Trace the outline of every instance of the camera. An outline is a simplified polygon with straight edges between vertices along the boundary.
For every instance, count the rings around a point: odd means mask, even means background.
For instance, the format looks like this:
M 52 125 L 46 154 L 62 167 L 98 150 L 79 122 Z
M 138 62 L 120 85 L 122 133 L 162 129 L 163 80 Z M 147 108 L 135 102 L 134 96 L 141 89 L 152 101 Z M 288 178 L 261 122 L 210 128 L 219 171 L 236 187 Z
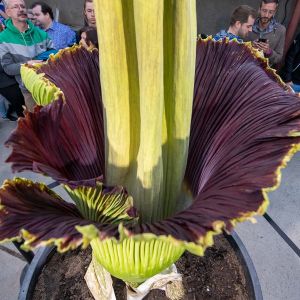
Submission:
M 258 42 L 262 42 L 266 43 L 267 41 L 267 39 L 265 38 L 260 38 L 259 37 Z

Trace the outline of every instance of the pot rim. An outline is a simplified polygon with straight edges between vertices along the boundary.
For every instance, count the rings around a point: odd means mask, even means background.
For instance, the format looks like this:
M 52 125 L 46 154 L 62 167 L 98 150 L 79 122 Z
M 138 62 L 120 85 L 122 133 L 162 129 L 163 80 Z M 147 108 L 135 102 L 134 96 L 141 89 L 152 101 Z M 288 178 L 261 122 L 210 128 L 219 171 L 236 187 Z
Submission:
M 233 231 L 229 234 L 224 233 L 224 235 L 234 250 L 240 262 L 243 266 L 244 273 L 248 283 L 249 286 L 250 284 L 250 288 L 251 296 L 250 294 L 251 299 L 259 300 L 263 300 L 263 297 L 260 282 L 253 262 L 245 246 L 242 241 L 238 235 L 235 231 Z
M 18 300 L 30 300 L 32 296 L 33 292 L 39 276 L 44 266 L 51 258 L 56 251 L 56 246 L 50 247 L 43 247 L 38 250 L 35 255 L 31 263 L 25 266 L 22 273 L 25 276 L 21 276 L 20 285 L 21 285 Z M 249 287 L 250 299 L 263 300 L 262 292 L 260 282 L 252 260 L 245 246 L 235 231 L 230 234 L 223 234 L 235 252 L 239 261 L 243 267 L 244 272 L 247 280 L 247 284 Z

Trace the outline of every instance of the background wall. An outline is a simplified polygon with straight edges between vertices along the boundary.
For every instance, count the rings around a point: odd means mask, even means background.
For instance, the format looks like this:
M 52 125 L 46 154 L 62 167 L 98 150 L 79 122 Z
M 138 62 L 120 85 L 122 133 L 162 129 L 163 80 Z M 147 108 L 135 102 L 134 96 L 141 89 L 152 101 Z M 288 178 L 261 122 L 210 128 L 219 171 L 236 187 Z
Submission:
M 228 29 L 229 20 L 231 13 L 235 7 L 242 4 L 246 4 L 251 6 L 254 8 L 258 8 L 261 0 L 197 0 L 198 29 L 198 33 L 214 34 L 221 29 Z M 84 0 L 48 0 L 47 3 L 54 9 L 58 8 L 60 13 L 59 21 L 69 25 L 78 30 L 83 24 L 83 15 L 82 13 Z M 279 10 L 277 14 L 277 20 L 287 26 L 291 16 L 296 0 L 279 0 Z M 33 0 L 25 0 L 28 6 L 35 1 Z

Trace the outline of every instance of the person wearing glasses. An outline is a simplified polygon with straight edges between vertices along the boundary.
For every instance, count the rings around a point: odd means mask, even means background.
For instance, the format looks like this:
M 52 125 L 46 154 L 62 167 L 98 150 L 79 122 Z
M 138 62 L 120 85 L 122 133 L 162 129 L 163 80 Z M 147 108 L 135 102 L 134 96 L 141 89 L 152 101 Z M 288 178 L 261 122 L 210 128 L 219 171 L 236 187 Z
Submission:
M 22 83 L 20 72 L 21 64 L 25 63 L 32 64 L 40 62 L 36 57 L 46 51 L 54 48 L 53 43 L 46 32 L 35 26 L 28 20 L 26 6 L 24 0 L 5 0 L 4 3 L 6 12 L 8 19 L 5 24 L 7 28 L 0 33 L 0 63 L 5 73 L 9 76 L 14 77 L 19 84 L 25 99 L 25 103 L 28 110 L 32 110 L 35 104 L 31 97 L 30 93 L 25 88 Z
M 285 39 L 286 31 L 285 27 L 276 21 L 275 17 L 278 7 L 278 0 L 263 0 L 260 5 L 258 13 L 258 17 L 255 21 L 251 31 L 248 36 L 248 41 L 252 41 L 254 47 L 262 51 L 265 57 L 269 58 L 269 62 L 271 66 L 273 66 L 281 62 L 283 55 Z

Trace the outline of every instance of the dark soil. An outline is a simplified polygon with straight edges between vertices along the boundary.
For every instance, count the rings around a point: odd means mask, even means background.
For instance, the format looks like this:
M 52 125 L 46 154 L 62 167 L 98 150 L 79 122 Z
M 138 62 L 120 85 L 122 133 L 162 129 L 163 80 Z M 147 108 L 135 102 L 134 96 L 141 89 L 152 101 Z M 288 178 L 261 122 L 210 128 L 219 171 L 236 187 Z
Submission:
M 183 282 L 185 293 L 184 300 L 193 300 L 208 299 L 219 300 L 224 299 L 237 300 L 250 299 L 246 285 L 245 275 L 237 257 L 227 240 L 222 235 L 215 239 L 215 245 L 207 250 L 205 257 L 199 257 L 186 252 L 176 264 L 178 270 L 183 276 Z M 91 249 L 85 250 L 77 250 L 64 254 L 55 254 L 49 262 L 44 268 L 36 286 L 33 298 L 35 300 L 94 300 L 84 280 L 85 274 L 91 259 Z M 121 300 L 125 299 L 125 284 L 121 281 L 114 278 L 114 287 L 117 300 Z M 165 296 L 165 292 L 158 290 L 152 290 L 144 299 L 150 300 L 157 299 L 170 299 Z

